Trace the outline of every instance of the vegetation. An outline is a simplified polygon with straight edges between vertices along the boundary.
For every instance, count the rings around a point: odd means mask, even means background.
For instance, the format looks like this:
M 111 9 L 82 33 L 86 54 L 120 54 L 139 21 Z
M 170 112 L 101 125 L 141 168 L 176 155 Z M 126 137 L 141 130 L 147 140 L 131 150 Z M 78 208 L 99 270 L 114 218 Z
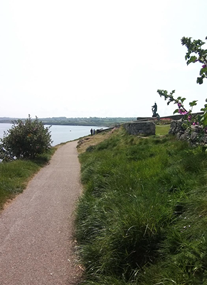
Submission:
M 127 118 L 117 117 L 108 117 L 103 118 L 99 117 L 91 117 L 87 118 L 51 118 L 41 119 L 44 124 L 62 124 L 71 125 L 90 126 L 107 126 L 105 127 L 115 126 L 116 124 L 120 124 L 126 122 L 128 122 L 136 120 L 136 118 L 132 117 Z
M 13 126 L 4 134 L 4 138 L 0 140 L 0 158 L 4 160 L 11 160 L 15 158 L 33 158 L 40 154 L 42 154 L 49 150 L 52 142 L 50 133 L 49 128 L 45 128 L 42 122 L 38 121 L 38 119 L 33 120 L 29 117 L 27 120 L 23 121 L 22 120 L 14 121 Z
M 80 154 L 81 170 L 81 177 L 84 188 L 84 192 L 78 203 L 76 219 L 76 238 L 78 242 L 81 261 L 85 268 L 85 280 L 83 284 L 96 285 L 107 284 L 119 284 L 126 285 L 139 284 L 143 285 L 150 284 L 180 284 L 207 284 L 207 232 L 206 228 L 207 212 L 207 176 L 205 170 L 207 166 L 206 153 L 199 152 L 199 148 L 190 148 L 187 142 L 178 141 L 172 136 L 166 135 L 140 138 L 126 134 L 124 129 L 120 128 L 114 132 L 106 139 L 96 145 L 89 146 L 84 153 Z M 156 126 L 160 129 L 164 126 Z
M 123 123 L 133 121 L 137 119 L 134 117 L 106 117 L 102 118 L 100 117 L 95 117 L 85 118 L 87 117 L 79 118 L 75 118 L 57 117 L 53 117 L 51 118 L 41 118 L 40 121 L 44 123 L 42 124 L 53 125 L 62 125 L 91 126 L 104 126 L 108 127 Z M 8 123 L 14 120 L 15 119 L 5 118 L 0 118 L 0 123 Z
M 160 135 L 165 135 L 169 132 L 170 128 L 170 125 L 168 125 L 162 124 L 164 125 L 160 124 L 162 125 L 157 125 L 156 128 L 156 135 L 162 136 Z
M 51 148 L 51 138 L 49 128 L 45 128 L 42 122 L 38 121 L 38 119 L 33 120 L 29 117 L 26 121 L 19 120 L 14 122 L 12 128 L 5 133 L 3 139 L 0 139 L 0 158 L 4 161 L 0 163 L 0 209 L 2 209 L 5 202 L 13 198 L 25 188 L 28 181 L 39 169 L 49 161 L 56 148 Z
M 9 200 L 14 198 L 18 194 L 22 192 L 25 188 L 29 179 L 44 165 L 49 161 L 51 157 L 55 150 L 53 147 L 47 154 L 40 155 L 34 159 L 30 160 L 26 159 L 17 160 L 9 162 L 4 162 L 0 163 L 0 209 L 2 209 L 4 204 Z
M 168 94 L 167 90 L 161 90 L 157 90 L 158 94 L 166 100 L 168 105 L 172 102 L 177 105 L 177 109 L 173 112 L 182 115 L 183 123 L 183 128 L 188 131 L 188 140 L 191 141 L 191 135 L 192 131 L 197 130 L 197 136 L 195 137 L 197 145 L 203 145 L 202 150 L 205 151 L 207 147 L 206 135 L 207 133 L 207 99 L 205 99 L 205 103 L 203 108 L 200 108 L 202 112 L 193 114 L 192 111 L 193 107 L 197 105 L 197 100 L 193 100 L 192 102 L 189 102 L 189 109 L 188 111 L 184 105 L 184 101 L 187 99 L 180 96 L 176 98 L 174 98 L 175 89 Z M 201 64 L 199 75 L 197 78 L 197 84 L 203 84 L 203 80 L 207 78 L 207 49 L 203 49 L 204 42 L 200 40 L 193 40 L 190 38 L 183 37 L 181 40 L 182 45 L 187 46 L 187 52 L 185 58 L 188 66 L 191 63 L 197 63 Z

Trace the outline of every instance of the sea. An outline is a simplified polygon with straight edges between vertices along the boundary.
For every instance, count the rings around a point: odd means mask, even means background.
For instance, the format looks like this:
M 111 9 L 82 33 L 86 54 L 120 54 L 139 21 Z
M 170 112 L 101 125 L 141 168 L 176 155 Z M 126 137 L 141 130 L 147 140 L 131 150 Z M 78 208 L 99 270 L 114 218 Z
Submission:
M 56 125 L 48 126 L 50 125 L 45 125 L 45 127 L 50 127 L 49 130 L 51 134 L 52 143 L 52 147 L 53 146 L 70 141 L 75 140 L 80 138 L 91 134 L 91 129 L 95 130 L 100 129 L 107 129 L 107 127 L 99 126 L 82 126 L 60 125 Z M 12 126 L 12 124 L 6 123 L 0 123 L 0 138 L 3 138 L 4 134 L 4 132 L 8 131 Z

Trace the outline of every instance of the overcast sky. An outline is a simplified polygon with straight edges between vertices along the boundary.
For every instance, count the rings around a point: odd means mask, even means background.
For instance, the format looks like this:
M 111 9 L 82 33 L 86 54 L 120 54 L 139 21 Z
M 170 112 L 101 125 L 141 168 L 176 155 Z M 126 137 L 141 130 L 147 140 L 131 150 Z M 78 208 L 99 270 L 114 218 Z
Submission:
M 156 101 L 160 116 L 171 115 L 176 106 L 167 106 L 166 101 L 158 96 L 157 89 L 176 90 L 175 95 L 186 97 L 189 101 L 199 99 L 199 104 L 195 111 L 199 111 L 203 105 L 207 94 L 207 80 L 202 86 L 195 83 L 201 66 L 197 63 L 187 66 L 185 60 L 186 47 L 181 45 L 182 36 L 204 40 L 207 35 L 207 0 L 84 0 L 0 0 L 0 116 L 25 118 L 29 114 L 33 117 L 57 117 L 61 116 L 72 117 L 127 117 L 152 116 L 151 107 Z

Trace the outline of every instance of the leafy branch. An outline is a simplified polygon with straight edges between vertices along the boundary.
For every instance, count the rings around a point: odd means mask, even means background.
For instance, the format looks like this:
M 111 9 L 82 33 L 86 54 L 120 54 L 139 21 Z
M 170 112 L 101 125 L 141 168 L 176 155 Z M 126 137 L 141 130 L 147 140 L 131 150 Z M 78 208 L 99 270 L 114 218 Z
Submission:
M 193 101 L 189 103 L 189 111 L 184 106 L 184 102 L 186 98 L 179 97 L 175 98 L 174 96 L 175 90 L 174 90 L 169 93 L 165 90 L 158 89 L 157 91 L 160 96 L 167 100 L 167 106 L 171 103 L 177 104 L 177 109 L 173 112 L 183 115 L 183 119 L 187 122 L 187 128 L 191 134 L 193 124 L 199 126 L 200 132 L 200 137 L 205 135 L 207 132 L 207 104 L 200 110 L 204 113 L 200 114 L 192 114 L 193 107 L 197 105 L 197 100 L 193 100 Z M 197 84 L 203 84 L 203 79 L 207 78 L 207 49 L 202 48 L 205 42 L 198 40 L 192 40 L 191 38 L 183 37 L 181 40 L 182 45 L 187 46 L 187 52 L 185 58 L 187 65 L 198 62 L 202 64 L 199 75 L 197 78 Z M 207 99 L 204 101 L 207 103 Z M 207 36 L 206 39 L 207 41 Z
M 189 63 L 193 63 L 200 62 L 202 65 L 202 67 L 200 71 L 200 75 L 201 76 L 197 77 L 197 83 L 202 85 L 204 77 L 205 78 L 207 78 L 207 49 L 203 49 L 202 46 L 206 43 L 200 40 L 192 40 L 191 38 L 183 37 L 181 40 L 182 45 L 186 46 L 188 50 L 185 56 L 185 60 L 187 61 L 187 65 L 191 64 Z M 207 36 L 205 39 L 207 40 Z

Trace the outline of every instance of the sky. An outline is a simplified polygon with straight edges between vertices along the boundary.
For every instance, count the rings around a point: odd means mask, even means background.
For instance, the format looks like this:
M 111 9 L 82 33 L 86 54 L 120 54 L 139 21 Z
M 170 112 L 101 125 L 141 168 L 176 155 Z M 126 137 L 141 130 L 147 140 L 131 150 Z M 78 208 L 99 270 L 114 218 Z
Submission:
M 185 36 L 205 41 L 207 34 L 207 0 L 85 0 L 0 0 L 0 117 L 8 117 L 25 118 L 30 114 L 32 118 L 63 117 L 137 117 L 152 116 L 151 106 L 156 102 L 158 106 L 158 112 L 160 116 L 170 116 L 177 107 L 172 104 L 167 106 L 166 101 L 158 95 L 157 90 L 162 89 L 170 91 L 176 90 L 175 95 L 187 98 L 186 103 L 193 100 L 198 100 L 198 104 L 192 111 L 199 111 L 205 103 L 207 87 L 207 81 L 200 85 L 195 82 L 201 67 L 199 63 L 187 65 L 185 61 L 186 47 L 181 45 L 181 38 Z

